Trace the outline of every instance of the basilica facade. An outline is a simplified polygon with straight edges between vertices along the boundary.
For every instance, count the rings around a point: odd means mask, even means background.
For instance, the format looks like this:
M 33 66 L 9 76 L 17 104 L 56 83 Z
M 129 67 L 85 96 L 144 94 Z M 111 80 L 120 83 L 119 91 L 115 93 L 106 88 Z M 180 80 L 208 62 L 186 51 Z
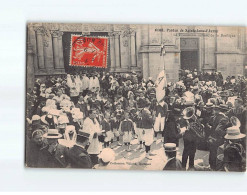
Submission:
M 152 77 L 154 80 L 161 70 L 165 69 L 168 81 L 178 81 L 180 69 L 196 69 L 202 71 L 220 71 L 224 77 L 231 75 L 246 75 L 247 61 L 247 44 L 246 27 L 240 27 L 184 26 L 148 25 L 102 24 L 53 23 L 29 23 L 27 27 L 27 69 L 28 79 L 27 84 L 31 86 L 35 78 L 41 78 L 48 75 L 57 75 L 64 74 L 70 70 L 69 63 L 71 42 L 70 38 L 72 34 L 76 34 L 87 37 L 108 37 L 107 70 L 110 72 L 115 72 L 124 73 L 134 71 L 143 75 L 144 78 Z

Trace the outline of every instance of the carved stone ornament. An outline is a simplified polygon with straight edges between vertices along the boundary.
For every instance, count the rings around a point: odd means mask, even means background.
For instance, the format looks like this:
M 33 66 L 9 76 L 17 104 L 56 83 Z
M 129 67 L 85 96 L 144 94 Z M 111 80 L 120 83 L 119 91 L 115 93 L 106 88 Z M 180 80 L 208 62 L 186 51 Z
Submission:
M 61 31 L 65 31 L 78 32 L 82 32 L 82 24 L 75 24 L 77 23 L 71 24 L 67 24 L 61 23 L 63 24 L 60 24 L 59 28 Z
M 49 41 L 48 40 L 44 40 L 43 43 L 44 47 L 49 47 Z
M 124 47 L 128 47 L 129 46 L 129 42 L 128 39 L 126 39 L 122 41 Z
M 112 38 L 114 37 L 114 32 L 109 32 L 108 35 L 111 39 Z
M 59 30 L 51 30 L 51 33 L 53 37 L 59 37 L 63 35 L 63 34 L 64 33 Z
M 108 25 L 102 24 L 95 24 L 91 26 L 91 31 L 100 32 L 104 31 L 108 31 L 108 27 L 107 29 Z
M 128 30 L 124 30 L 126 31 L 122 31 L 121 35 L 123 36 L 121 37 L 130 37 L 131 32 Z
M 48 38 L 49 35 L 48 30 L 42 26 L 36 26 L 35 25 L 34 30 L 37 34 L 42 34 L 43 36 L 47 36 Z
M 113 32 L 113 34 L 115 38 L 119 38 L 119 37 L 121 34 L 121 32 Z

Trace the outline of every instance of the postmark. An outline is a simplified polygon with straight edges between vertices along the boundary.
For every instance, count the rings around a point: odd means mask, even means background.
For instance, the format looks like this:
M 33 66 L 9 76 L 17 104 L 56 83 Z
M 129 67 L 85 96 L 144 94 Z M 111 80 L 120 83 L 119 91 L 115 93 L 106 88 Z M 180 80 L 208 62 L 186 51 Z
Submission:
M 70 61 L 69 66 L 80 66 L 89 67 L 106 68 L 107 66 L 108 44 L 108 38 L 106 37 L 87 37 L 80 35 L 71 35 L 70 59 Z

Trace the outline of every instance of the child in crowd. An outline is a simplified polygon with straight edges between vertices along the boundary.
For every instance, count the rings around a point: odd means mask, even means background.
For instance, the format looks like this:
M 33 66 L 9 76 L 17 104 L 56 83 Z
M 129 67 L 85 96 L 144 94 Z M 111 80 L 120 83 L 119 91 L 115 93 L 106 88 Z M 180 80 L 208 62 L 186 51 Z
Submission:
M 127 147 L 127 152 L 128 152 L 132 151 L 130 149 L 130 143 L 134 134 L 134 126 L 133 121 L 129 119 L 129 113 L 130 112 L 126 111 L 124 113 L 124 120 L 121 122 L 120 127 L 120 131 L 122 132 L 123 136 L 123 141 L 124 143 Z
M 111 145 L 113 142 L 114 135 L 112 131 L 111 124 L 110 120 L 111 116 L 109 112 L 105 112 L 104 117 L 104 118 L 101 123 L 102 129 L 102 131 L 106 131 L 104 132 L 105 136 L 104 141 L 104 146 L 105 148 L 110 147 L 111 149 Z
M 119 130 L 121 119 L 121 115 L 116 115 L 112 114 L 111 116 L 111 120 L 110 121 L 112 130 L 114 134 L 114 137 L 116 137 L 117 144 L 118 146 L 122 146 L 122 144 L 120 142 L 120 135 Z

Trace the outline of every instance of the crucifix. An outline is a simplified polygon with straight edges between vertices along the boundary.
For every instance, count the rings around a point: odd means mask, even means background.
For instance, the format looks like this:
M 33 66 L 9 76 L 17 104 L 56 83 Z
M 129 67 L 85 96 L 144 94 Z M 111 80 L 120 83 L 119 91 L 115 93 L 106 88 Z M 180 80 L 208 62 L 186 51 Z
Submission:
M 166 44 L 167 41 L 163 41 L 163 44 L 162 42 L 160 46 L 161 48 L 160 53 L 161 61 L 163 65 L 163 69 L 165 70 L 165 64 L 164 57 L 166 53 L 165 47 L 170 47 L 168 46 L 172 47 L 170 46 L 176 46 L 173 44 Z

